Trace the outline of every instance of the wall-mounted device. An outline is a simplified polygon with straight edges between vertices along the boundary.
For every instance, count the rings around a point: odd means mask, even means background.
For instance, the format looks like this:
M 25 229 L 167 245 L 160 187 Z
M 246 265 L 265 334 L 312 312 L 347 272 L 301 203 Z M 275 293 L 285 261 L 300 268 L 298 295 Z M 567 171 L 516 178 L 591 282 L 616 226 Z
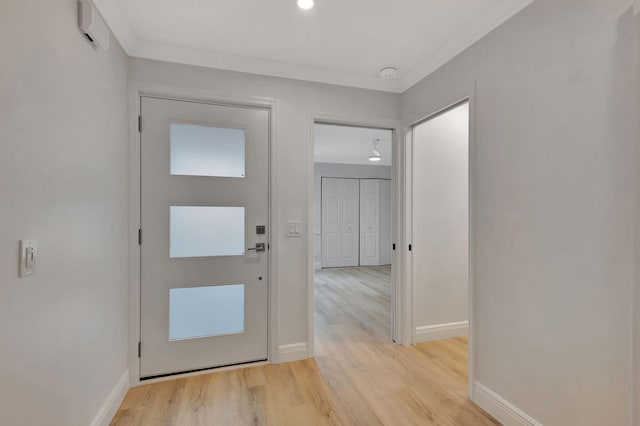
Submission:
M 35 272 L 37 256 L 37 240 L 19 240 L 19 277 L 23 277 L 31 275 Z
M 78 0 L 78 24 L 80 29 L 91 43 L 105 50 L 109 49 L 110 37 L 110 31 L 106 23 L 91 0 Z

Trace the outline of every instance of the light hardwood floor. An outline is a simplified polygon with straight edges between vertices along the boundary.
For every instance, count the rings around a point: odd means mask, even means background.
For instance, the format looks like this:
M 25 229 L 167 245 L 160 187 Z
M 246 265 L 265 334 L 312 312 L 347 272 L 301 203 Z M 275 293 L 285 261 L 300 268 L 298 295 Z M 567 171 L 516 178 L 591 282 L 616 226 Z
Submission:
M 388 267 L 340 268 L 317 271 L 315 290 L 316 359 L 217 372 L 136 387 L 130 390 L 113 420 L 112 425 L 397 425 L 494 425 L 499 424 L 466 398 L 467 362 L 467 339 L 460 338 L 424 343 L 411 347 L 402 347 L 390 343 L 390 283 Z

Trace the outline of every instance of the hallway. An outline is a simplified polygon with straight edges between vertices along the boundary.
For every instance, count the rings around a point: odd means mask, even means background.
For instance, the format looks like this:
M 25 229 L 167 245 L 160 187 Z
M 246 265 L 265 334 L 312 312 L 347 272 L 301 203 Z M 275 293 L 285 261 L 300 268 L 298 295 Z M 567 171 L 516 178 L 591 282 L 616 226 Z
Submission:
M 266 365 L 204 374 L 136 387 L 129 391 L 111 425 L 298 425 L 303 424 L 326 425 L 493 425 L 497 423 L 467 399 L 467 338 L 460 338 L 424 343 L 411 347 L 398 346 L 390 342 L 390 300 L 389 267 L 331 269 L 320 271 L 316 276 L 316 358 L 290 363 Z
M 385 266 L 338 268 L 328 268 L 315 271 L 314 287 L 316 354 L 321 354 L 319 348 L 330 341 L 343 340 L 348 339 L 353 330 L 358 330 L 359 339 L 374 342 L 388 342 L 391 338 L 391 265 Z
M 332 394 L 338 397 L 339 411 L 345 415 L 348 424 L 383 424 L 387 425 L 400 424 L 475 425 L 497 423 L 467 399 L 467 337 L 421 343 L 413 347 L 399 346 L 391 343 L 391 266 L 375 267 L 334 268 L 315 271 L 315 358 L 321 375 L 325 379 Z

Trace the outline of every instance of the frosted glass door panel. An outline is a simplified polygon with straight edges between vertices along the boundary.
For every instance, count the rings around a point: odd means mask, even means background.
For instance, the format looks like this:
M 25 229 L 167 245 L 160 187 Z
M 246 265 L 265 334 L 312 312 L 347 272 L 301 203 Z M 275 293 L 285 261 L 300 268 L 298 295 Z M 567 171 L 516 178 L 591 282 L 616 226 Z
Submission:
M 245 177 L 245 131 L 241 129 L 211 127 L 199 125 L 170 123 L 170 163 L 171 175 L 209 176 L 216 177 Z
M 195 206 L 170 206 L 170 258 L 221 256 L 236 256 L 243 255 L 245 251 L 245 207 Z
M 170 289 L 169 332 L 169 340 L 180 340 L 231 334 L 244 333 L 244 284 L 228 285 L 188 288 L 178 288 Z

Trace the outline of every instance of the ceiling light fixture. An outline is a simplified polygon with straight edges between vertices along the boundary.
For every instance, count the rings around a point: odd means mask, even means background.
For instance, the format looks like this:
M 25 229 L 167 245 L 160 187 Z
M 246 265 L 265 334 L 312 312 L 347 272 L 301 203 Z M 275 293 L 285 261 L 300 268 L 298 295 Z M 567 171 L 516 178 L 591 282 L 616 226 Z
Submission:
M 314 4 L 314 0 L 297 0 L 297 3 L 300 8 L 306 10 L 313 8 Z
M 381 161 L 381 154 L 377 147 L 380 141 L 380 139 L 374 139 L 373 142 L 373 149 L 371 154 L 369 157 L 369 161 L 373 162 L 377 162 Z

